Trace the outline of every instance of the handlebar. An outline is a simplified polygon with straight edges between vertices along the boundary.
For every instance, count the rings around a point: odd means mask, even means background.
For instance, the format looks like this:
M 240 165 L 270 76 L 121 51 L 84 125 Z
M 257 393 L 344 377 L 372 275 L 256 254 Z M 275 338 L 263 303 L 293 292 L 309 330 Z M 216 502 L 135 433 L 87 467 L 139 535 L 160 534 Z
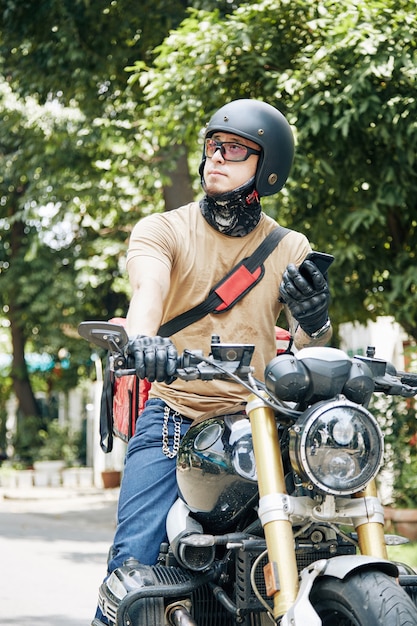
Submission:
M 374 383 L 374 392 L 382 392 L 388 395 L 395 395 L 403 397 L 413 397 L 417 392 L 417 374 L 398 371 L 392 363 L 377 358 L 366 356 L 357 356 L 354 358 L 366 363 L 371 370 Z
M 254 349 L 253 344 L 212 344 L 212 353 L 211 357 L 205 357 L 201 350 L 191 351 L 186 349 L 178 358 L 178 363 L 176 373 L 177 377 L 184 381 L 199 380 L 227 379 L 238 383 L 257 396 L 267 405 L 280 415 L 283 422 L 292 422 L 300 415 L 299 411 L 291 408 L 277 398 L 267 397 L 262 393 L 267 391 L 265 385 L 253 377 L 253 368 L 249 365 Z M 137 374 L 135 369 L 114 370 L 115 377 Z
M 252 373 L 253 369 L 250 365 L 251 358 L 254 350 L 254 346 L 250 344 L 233 345 L 231 344 L 218 344 L 213 352 L 211 357 L 205 357 L 202 351 L 198 350 L 192 351 L 187 349 L 178 357 L 177 361 L 176 376 L 181 379 L 186 381 L 195 380 L 232 379 L 238 379 L 238 382 L 248 381 Z M 123 363 L 119 356 L 113 354 L 114 368 L 114 373 L 117 378 L 136 374 L 136 370 L 132 368 L 119 367 Z
M 204 357 L 202 350 L 184 350 L 183 354 L 178 357 L 177 370 L 177 376 L 184 380 L 211 380 L 215 378 L 228 378 L 239 377 L 239 381 L 248 379 L 253 370 L 250 365 L 255 347 L 253 344 L 231 344 L 221 343 L 218 336 L 213 336 L 211 346 L 211 358 Z M 136 374 L 135 369 L 131 369 L 131 360 L 127 354 L 127 349 L 129 338 L 124 327 L 119 324 L 104 322 L 89 321 L 80 323 L 78 330 L 80 336 L 97 346 L 108 351 L 111 357 L 114 373 L 117 377 Z
M 375 392 L 382 392 L 387 395 L 398 396 L 407 398 L 416 395 L 417 391 L 417 381 L 413 382 L 416 386 L 412 386 L 404 382 L 402 377 L 385 374 L 385 376 L 374 379 Z
M 404 372 L 398 372 L 398 376 L 399 376 L 402 383 L 411 387 L 413 387 L 417 389 L 417 374 L 410 373 Z
M 192 351 L 187 349 L 178 357 L 177 369 L 176 373 L 178 378 L 186 381 L 197 380 L 227 379 L 237 382 L 255 394 L 260 387 L 265 390 L 265 385 L 254 379 L 253 374 L 253 369 L 250 364 L 255 347 L 251 344 L 222 344 L 218 336 L 212 336 L 211 353 L 209 357 L 205 357 L 200 349 Z M 82 322 L 78 329 L 80 336 L 96 345 L 109 351 L 112 361 L 112 368 L 116 377 L 136 374 L 135 369 L 131 368 L 131 360 L 127 355 L 128 336 L 123 326 L 106 322 Z M 417 374 L 405 372 L 398 372 L 392 364 L 372 356 L 358 356 L 354 358 L 364 362 L 370 367 L 375 392 L 382 392 L 388 395 L 395 395 L 403 397 L 412 397 L 417 394 Z M 275 409 L 288 415 L 297 413 L 284 405 L 276 398 L 271 399 L 270 405 Z

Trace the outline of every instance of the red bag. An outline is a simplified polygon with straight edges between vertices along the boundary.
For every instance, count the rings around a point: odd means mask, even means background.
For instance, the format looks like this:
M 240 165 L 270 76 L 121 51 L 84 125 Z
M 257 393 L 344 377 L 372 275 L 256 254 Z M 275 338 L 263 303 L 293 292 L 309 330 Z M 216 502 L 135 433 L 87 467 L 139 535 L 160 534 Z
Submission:
M 147 380 L 139 380 L 136 375 L 132 375 L 116 378 L 109 368 L 109 364 L 107 361 L 103 383 L 103 390 L 101 400 L 100 423 L 100 444 L 103 451 L 107 453 L 113 449 L 113 436 L 116 436 L 126 442 L 134 435 L 137 419 L 143 410 L 151 385 Z M 110 322 L 124 326 L 126 322 L 125 318 L 112 318 Z
M 126 442 L 132 437 L 135 431 L 136 421 L 143 410 L 151 384 L 146 380 L 139 380 L 136 375 L 132 375 L 116 378 L 113 383 L 113 402 L 112 406 L 113 418 L 112 430 L 114 435 Z
M 275 329 L 276 347 L 276 351 L 277 355 L 285 353 L 290 351 L 292 344 L 292 336 L 290 332 L 280 327 L 276 326 Z

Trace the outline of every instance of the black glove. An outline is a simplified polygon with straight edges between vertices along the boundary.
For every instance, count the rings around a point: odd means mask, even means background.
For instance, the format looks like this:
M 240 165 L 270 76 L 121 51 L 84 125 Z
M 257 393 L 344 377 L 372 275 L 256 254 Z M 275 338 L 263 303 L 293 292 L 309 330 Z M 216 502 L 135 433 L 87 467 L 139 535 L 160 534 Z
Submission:
M 293 316 L 299 323 L 301 327 L 307 334 L 312 335 L 323 327 L 326 323 L 328 319 L 328 309 L 330 297 L 327 281 L 314 262 L 307 260 L 303 262 L 303 275 L 294 264 L 289 264 L 283 275 L 282 281 L 279 289 L 280 295 L 280 299 L 287 304 Z
M 168 384 L 172 383 L 176 378 L 175 374 L 177 366 L 177 360 L 178 356 L 176 348 L 170 339 L 158 336 L 152 337 L 139 335 L 130 339 L 127 352 L 134 360 L 134 365 L 138 378 L 142 379 L 146 378 L 150 382 L 164 382 Z

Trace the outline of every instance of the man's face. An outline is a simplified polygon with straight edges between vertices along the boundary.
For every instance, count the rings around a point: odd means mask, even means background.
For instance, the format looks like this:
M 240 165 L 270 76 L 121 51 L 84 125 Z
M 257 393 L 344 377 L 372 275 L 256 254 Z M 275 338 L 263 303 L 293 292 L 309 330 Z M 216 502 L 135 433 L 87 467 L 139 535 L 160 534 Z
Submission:
M 248 181 L 256 172 L 259 156 L 256 154 L 250 154 L 246 160 L 240 161 L 225 160 L 219 147 L 210 158 L 207 154 L 203 173 L 204 177 L 206 191 L 208 195 L 216 196 L 233 190 L 239 187 Z M 260 146 L 252 141 L 234 134 L 222 132 L 217 132 L 212 135 L 211 139 L 220 142 L 230 142 L 239 144 L 256 150 L 260 150 Z M 233 146 L 230 147 L 233 152 Z

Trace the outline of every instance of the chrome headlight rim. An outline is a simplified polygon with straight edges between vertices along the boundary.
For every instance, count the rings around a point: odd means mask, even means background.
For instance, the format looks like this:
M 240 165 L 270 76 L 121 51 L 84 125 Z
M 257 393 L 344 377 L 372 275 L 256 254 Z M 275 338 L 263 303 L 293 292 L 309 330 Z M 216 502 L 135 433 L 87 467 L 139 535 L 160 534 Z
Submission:
M 304 413 L 290 429 L 290 457 L 292 466 L 294 470 L 308 487 L 326 495 L 345 496 L 354 494 L 363 490 L 379 472 L 383 459 L 383 434 L 375 417 L 364 407 L 348 400 L 344 396 L 340 396 L 332 401 L 325 401 L 313 406 Z M 311 434 L 315 425 L 327 414 L 332 415 L 339 411 L 346 411 L 346 415 L 354 415 L 362 424 L 367 433 L 373 440 L 369 448 L 368 460 L 355 475 L 349 486 L 332 486 L 327 478 L 329 474 L 320 475 L 311 467 L 309 452 L 312 448 L 308 444 L 308 438 Z M 338 451 L 343 453 L 344 449 L 342 445 L 329 448 L 329 452 L 335 451 L 335 458 Z

